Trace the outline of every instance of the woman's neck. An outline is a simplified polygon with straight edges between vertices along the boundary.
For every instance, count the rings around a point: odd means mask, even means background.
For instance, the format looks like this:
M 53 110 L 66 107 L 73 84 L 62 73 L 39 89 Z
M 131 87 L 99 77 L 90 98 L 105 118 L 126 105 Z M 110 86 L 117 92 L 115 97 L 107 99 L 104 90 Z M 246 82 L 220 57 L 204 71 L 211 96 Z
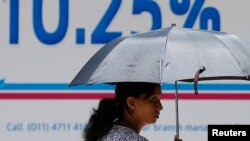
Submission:
M 128 127 L 132 129 L 138 134 L 139 134 L 143 126 L 141 125 L 140 124 L 140 123 L 133 118 L 132 115 L 128 114 L 130 115 L 124 115 L 122 119 L 118 121 L 118 125 L 124 126 Z

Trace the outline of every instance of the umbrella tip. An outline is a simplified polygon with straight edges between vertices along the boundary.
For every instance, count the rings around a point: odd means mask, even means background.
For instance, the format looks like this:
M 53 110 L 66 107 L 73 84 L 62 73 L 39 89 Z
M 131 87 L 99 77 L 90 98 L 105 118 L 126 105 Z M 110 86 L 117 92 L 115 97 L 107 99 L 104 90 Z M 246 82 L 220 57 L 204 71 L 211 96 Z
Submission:
M 176 26 L 176 24 L 174 23 L 172 23 L 172 27 Z

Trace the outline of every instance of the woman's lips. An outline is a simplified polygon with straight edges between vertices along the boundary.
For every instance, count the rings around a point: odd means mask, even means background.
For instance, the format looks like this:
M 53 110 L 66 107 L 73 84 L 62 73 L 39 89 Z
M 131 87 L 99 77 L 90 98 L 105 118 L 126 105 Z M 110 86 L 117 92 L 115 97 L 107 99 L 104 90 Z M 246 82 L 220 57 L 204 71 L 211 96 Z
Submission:
M 160 114 L 155 114 L 154 117 L 158 119 Z

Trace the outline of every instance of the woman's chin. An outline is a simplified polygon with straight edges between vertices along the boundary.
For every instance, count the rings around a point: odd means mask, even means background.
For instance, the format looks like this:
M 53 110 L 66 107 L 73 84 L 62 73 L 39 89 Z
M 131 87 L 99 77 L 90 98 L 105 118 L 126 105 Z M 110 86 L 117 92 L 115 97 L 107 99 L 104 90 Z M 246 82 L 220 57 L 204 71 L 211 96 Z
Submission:
M 155 119 L 152 119 L 150 123 L 152 124 L 156 123 L 156 122 L 158 118 L 153 118 Z

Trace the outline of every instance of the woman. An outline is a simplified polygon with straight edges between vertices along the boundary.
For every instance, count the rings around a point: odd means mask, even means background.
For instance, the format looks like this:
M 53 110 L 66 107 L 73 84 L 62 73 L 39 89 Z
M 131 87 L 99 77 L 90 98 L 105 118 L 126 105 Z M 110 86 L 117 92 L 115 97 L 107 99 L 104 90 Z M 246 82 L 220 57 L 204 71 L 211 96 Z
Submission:
M 87 141 L 149 141 L 144 137 L 139 135 L 140 131 L 145 125 L 155 123 L 158 118 L 159 118 L 160 112 L 163 108 L 160 99 L 162 93 L 160 84 L 151 83 L 135 82 L 121 82 L 116 85 L 115 93 L 116 95 L 114 99 L 102 99 L 100 102 L 97 110 L 95 110 L 88 123 L 84 131 L 84 136 Z

